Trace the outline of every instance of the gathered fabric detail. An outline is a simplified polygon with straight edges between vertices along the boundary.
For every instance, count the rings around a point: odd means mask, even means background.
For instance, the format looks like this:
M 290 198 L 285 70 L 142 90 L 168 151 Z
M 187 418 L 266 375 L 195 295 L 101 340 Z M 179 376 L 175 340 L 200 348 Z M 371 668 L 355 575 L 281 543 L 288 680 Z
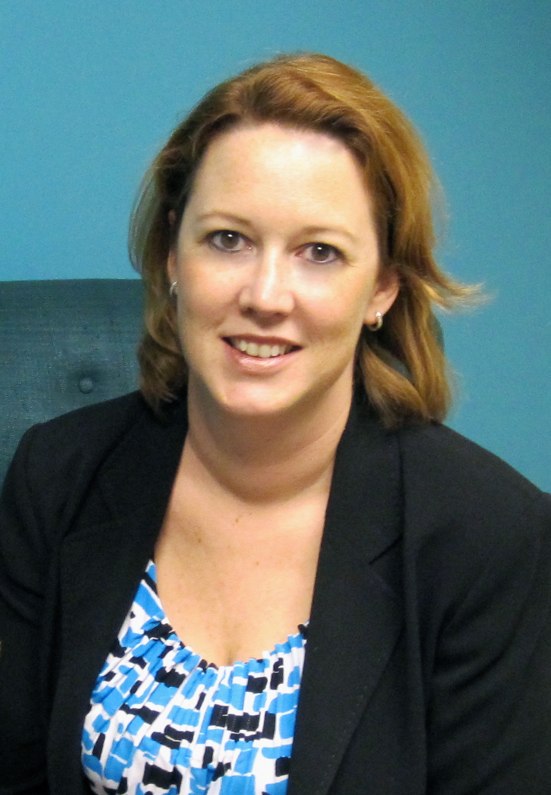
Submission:
M 131 608 L 96 682 L 84 724 L 82 739 L 82 763 L 86 777 L 96 795 L 123 793 L 134 795 L 285 795 L 306 643 L 307 625 L 300 625 L 297 632 L 259 658 L 224 666 L 210 664 L 182 642 L 168 622 L 157 593 L 155 563 L 149 561 Z

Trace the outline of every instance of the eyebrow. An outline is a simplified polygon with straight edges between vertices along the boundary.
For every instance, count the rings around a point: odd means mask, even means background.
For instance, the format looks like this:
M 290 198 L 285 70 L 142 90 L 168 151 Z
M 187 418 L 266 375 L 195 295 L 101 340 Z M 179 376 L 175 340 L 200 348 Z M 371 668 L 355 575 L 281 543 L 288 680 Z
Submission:
M 251 227 L 252 225 L 246 218 L 227 212 L 214 210 L 199 214 L 197 217 L 197 221 L 202 222 L 219 219 L 223 219 L 228 222 Z
M 336 226 L 310 225 L 306 226 L 301 229 L 301 233 L 310 237 L 315 238 L 319 236 L 323 238 L 327 235 L 338 235 L 346 239 L 352 244 L 357 244 L 358 239 L 345 228 L 337 224 Z M 217 210 L 211 210 L 197 216 L 197 221 L 202 222 L 220 219 L 231 224 L 236 224 L 251 229 L 254 225 L 244 217 L 240 216 L 236 214 Z
M 303 228 L 304 234 L 314 237 L 319 236 L 323 237 L 327 235 L 331 235 L 336 234 L 347 239 L 351 243 L 355 245 L 358 241 L 356 237 L 343 227 L 338 225 L 332 226 L 320 226 L 312 225 Z

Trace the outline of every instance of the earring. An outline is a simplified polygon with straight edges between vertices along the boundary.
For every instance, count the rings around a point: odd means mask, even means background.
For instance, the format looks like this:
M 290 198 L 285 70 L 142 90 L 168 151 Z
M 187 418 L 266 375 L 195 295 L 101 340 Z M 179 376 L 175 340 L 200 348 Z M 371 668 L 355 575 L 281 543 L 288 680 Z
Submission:
M 379 310 L 375 314 L 375 321 L 368 325 L 368 329 L 373 332 L 377 332 L 382 328 L 383 324 L 383 315 Z
M 178 285 L 177 281 L 173 281 L 170 285 L 169 290 L 169 295 L 171 298 L 175 298 L 177 296 L 178 292 Z

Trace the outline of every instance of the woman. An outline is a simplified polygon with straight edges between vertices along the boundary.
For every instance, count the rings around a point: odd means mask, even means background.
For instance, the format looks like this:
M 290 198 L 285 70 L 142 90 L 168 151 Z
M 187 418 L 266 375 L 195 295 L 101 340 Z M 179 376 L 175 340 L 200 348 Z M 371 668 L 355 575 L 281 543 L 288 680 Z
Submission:
M 549 793 L 551 785 L 551 508 L 547 497 L 499 460 L 441 425 L 450 397 L 432 308 L 467 299 L 470 291 L 445 276 L 433 260 L 429 163 L 412 128 L 397 108 L 360 73 L 326 56 L 301 54 L 262 64 L 215 88 L 176 130 L 152 165 L 134 216 L 131 249 L 146 286 L 146 331 L 140 351 L 142 391 L 33 428 L 23 439 L 5 485 L 1 514 L 2 730 L 1 792 L 16 793 L 332 793 L 418 794 Z

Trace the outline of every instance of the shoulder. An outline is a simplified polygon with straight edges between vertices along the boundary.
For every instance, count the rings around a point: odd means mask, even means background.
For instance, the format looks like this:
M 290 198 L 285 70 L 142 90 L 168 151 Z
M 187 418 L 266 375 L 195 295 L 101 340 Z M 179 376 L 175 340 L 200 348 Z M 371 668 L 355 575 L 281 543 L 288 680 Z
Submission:
M 501 459 L 447 427 L 437 424 L 406 428 L 397 432 L 402 468 L 402 503 L 406 554 L 415 559 L 433 585 L 444 577 L 449 587 L 473 580 L 482 575 L 498 579 L 508 572 L 528 571 L 541 564 L 551 577 L 551 498 Z
M 440 502 L 456 509 L 492 507 L 495 511 L 500 503 L 508 507 L 527 505 L 542 498 L 543 494 L 538 488 L 502 459 L 446 426 L 436 423 L 407 427 L 397 432 L 402 466 L 404 490 L 411 495 L 418 493 L 426 498 L 430 496 L 432 502 Z
M 463 538 L 466 534 L 498 543 L 502 533 L 517 534 L 517 527 L 551 525 L 551 498 L 500 458 L 441 423 L 412 423 L 396 429 L 386 429 L 364 403 L 355 403 L 345 433 L 342 454 L 346 461 L 348 481 L 353 478 L 357 489 L 376 490 L 381 515 L 387 517 L 396 512 L 402 518 L 396 521 L 422 545 L 427 536 L 448 534 Z
M 13 565 L 45 577 L 42 566 L 48 566 L 51 552 L 69 532 L 112 519 L 115 513 L 136 510 L 134 502 L 140 495 L 148 500 L 153 492 L 161 490 L 169 479 L 178 458 L 182 436 L 185 431 L 185 401 L 167 404 L 165 420 L 156 416 L 137 392 L 119 398 L 83 408 L 30 428 L 23 436 L 7 473 L 0 500 L 0 561 L 12 561 Z
M 369 456 L 371 468 L 379 469 L 399 483 L 400 498 L 406 509 L 411 505 L 423 514 L 428 511 L 462 515 L 469 512 L 499 510 L 500 505 L 514 513 L 526 506 L 550 498 L 535 485 L 499 457 L 439 422 L 413 423 L 394 429 L 386 429 L 364 403 L 354 403 L 346 432 L 346 455 L 356 466 Z M 380 482 L 381 489 L 387 484 Z
M 42 423 L 36 424 L 26 431 L 19 443 L 10 471 L 19 464 L 23 463 L 32 470 L 35 477 L 43 470 L 53 474 L 53 470 L 59 471 L 74 465 L 76 458 L 85 458 L 90 460 L 100 458 L 137 422 L 149 411 L 139 393 L 134 392 L 118 398 L 81 408 Z
M 76 434 L 75 440 L 84 440 L 87 436 L 97 438 L 98 433 L 103 436 L 116 434 L 122 430 L 149 411 L 140 393 L 135 391 L 116 398 L 77 409 L 34 426 L 27 433 L 45 439 L 56 439 L 63 438 L 63 442 L 67 444 L 68 434 Z
M 94 480 L 97 474 L 116 451 L 123 449 L 126 438 L 154 433 L 161 423 L 137 391 L 122 397 L 85 407 L 32 427 L 23 435 L 7 474 L 4 486 L 4 502 L 10 502 L 19 498 L 19 502 L 31 504 L 42 516 L 58 517 L 70 492 L 74 501 L 78 501 Z

